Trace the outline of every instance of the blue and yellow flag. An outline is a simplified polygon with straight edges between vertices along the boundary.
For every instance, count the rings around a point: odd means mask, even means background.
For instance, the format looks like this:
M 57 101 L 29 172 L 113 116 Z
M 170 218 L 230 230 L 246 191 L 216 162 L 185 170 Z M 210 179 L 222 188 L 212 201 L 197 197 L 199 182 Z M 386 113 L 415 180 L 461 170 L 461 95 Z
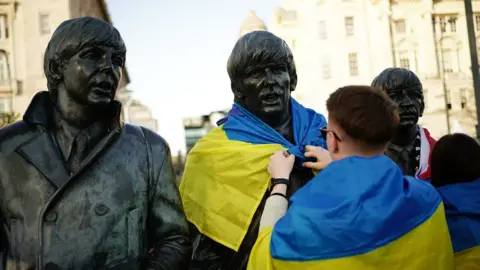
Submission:
M 456 269 L 480 269 L 480 179 L 472 182 L 453 184 L 440 187 L 438 190 L 443 199 L 446 213 L 447 221 L 455 255 L 455 261 Z
M 431 185 L 413 178 L 403 176 L 401 169 L 387 157 L 382 155 L 370 158 L 350 157 L 332 163 L 291 197 L 291 205 L 286 214 L 274 226 L 262 229 L 250 256 L 248 270 L 286 269 L 293 270 L 321 269 L 326 270 L 356 270 L 377 269 L 400 270 L 422 270 L 429 269 L 442 270 L 453 269 L 453 253 L 447 227 L 443 205 L 439 195 Z
M 260 203 L 270 183 L 270 178 L 266 169 L 271 155 L 279 149 L 286 149 L 297 156 L 298 167 L 304 159 L 304 146 L 311 145 L 326 147 L 325 142 L 321 136 L 319 129 L 327 125 L 324 116 L 302 106 L 292 98 L 291 102 L 292 122 L 294 134 L 295 146 L 276 131 L 236 103 L 225 119 L 219 121 L 220 127 L 213 130 L 198 141 L 188 155 L 185 169 L 182 181 L 180 185 L 180 191 L 185 212 L 188 220 L 197 227 L 200 232 L 218 243 L 237 251 L 248 229 L 254 214 Z

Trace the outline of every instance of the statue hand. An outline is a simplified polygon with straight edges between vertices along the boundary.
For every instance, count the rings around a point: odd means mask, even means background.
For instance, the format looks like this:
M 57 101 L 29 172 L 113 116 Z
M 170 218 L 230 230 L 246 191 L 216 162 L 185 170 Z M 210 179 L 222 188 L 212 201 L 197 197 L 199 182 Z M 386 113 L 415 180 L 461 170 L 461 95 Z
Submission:
M 314 146 L 309 146 L 311 145 L 305 147 L 306 151 L 304 155 L 308 158 L 316 158 L 316 162 L 304 162 L 302 166 L 308 168 L 312 169 L 321 170 L 325 168 L 332 160 L 328 150 L 324 149 L 325 148 Z
M 273 178 L 278 178 L 289 179 L 290 174 L 293 168 L 295 160 L 295 156 L 288 153 L 287 151 L 283 150 L 277 150 L 270 158 L 270 160 L 268 166 L 268 171 L 272 179 Z

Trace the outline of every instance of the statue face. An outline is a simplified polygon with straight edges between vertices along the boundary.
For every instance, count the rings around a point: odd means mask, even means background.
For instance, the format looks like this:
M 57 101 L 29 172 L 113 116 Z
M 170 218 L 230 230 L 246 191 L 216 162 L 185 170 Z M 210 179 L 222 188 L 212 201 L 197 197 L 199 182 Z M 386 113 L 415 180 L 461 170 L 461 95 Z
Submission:
M 287 67 L 287 64 L 279 61 L 273 61 L 269 63 L 253 65 L 248 66 L 240 87 L 242 104 L 248 110 L 260 118 L 264 120 L 269 117 L 273 117 L 278 114 L 289 110 L 290 88 L 290 78 Z
M 411 88 L 405 89 L 396 89 L 388 90 L 388 94 L 393 101 L 397 104 L 400 120 L 400 126 L 416 125 L 418 121 L 419 117 L 421 117 L 423 113 L 424 102 L 423 99 L 423 94 L 421 89 Z
M 87 46 L 70 58 L 63 68 L 63 80 L 68 96 L 76 101 L 77 103 L 86 105 L 103 106 L 107 105 L 114 99 L 121 76 L 122 69 L 124 61 L 124 53 L 118 52 L 113 47 L 98 45 L 100 46 Z

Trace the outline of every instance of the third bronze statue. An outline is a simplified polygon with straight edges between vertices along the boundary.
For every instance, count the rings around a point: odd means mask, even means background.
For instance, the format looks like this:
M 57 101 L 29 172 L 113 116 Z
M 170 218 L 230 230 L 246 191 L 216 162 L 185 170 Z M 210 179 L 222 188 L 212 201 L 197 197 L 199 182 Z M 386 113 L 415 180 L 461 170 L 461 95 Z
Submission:
M 419 118 L 423 115 L 424 107 L 424 100 L 422 84 L 418 77 L 412 71 L 401 68 L 388 68 L 378 75 L 372 82 L 372 87 L 380 89 L 386 92 L 397 105 L 400 118 L 400 125 L 388 146 L 386 154 L 400 166 L 405 174 L 426 180 L 431 179 L 430 166 L 430 157 L 436 140 L 431 137 L 429 131 L 425 128 L 418 125 Z
M 267 167 L 270 156 L 278 149 L 286 149 L 296 156 L 297 163 L 289 181 L 289 196 L 309 181 L 313 176 L 312 171 L 302 167 L 302 162 L 306 161 L 304 154 L 304 146 L 310 145 L 326 147 L 319 129 L 326 126 L 326 121 L 324 116 L 302 106 L 290 94 L 296 89 L 297 77 L 293 55 L 286 42 L 269 32 L 263 31 L 255 31 L 245 35 L 238 40 L 231 53 L 227 66 L 234 98 L 234 103 L 228 115 L 217 123 L 219 127 L 215 129 L 198 141 L 188 156 L 185 170 L 180 189 L 186 215 L 191 224 L 194 250 L 191 269 L 246 269 L 250 252 L 257 238 L 260 219 L 270 182 Z
M 0 269 L 42 270 L 125 269 L 137 270 L 156 269 L 187 269 L 191 253 L 191 246 L 188 234 L 188 225 L 183 212 L 178 191 L 175 185 L 170 153 L 167 143 L 157 134 L 145 128 L 126 124 L 121 121 L 121 104 L 114 99 L 125 62 L 126 48 L 119 32 L 110 24 L 101 20 L 87 17 L 64 21 L 53 34 L 45 53 L 44 68 L 49 90 L 37 93 L 33 98 L 22 120 L 0 130 Z

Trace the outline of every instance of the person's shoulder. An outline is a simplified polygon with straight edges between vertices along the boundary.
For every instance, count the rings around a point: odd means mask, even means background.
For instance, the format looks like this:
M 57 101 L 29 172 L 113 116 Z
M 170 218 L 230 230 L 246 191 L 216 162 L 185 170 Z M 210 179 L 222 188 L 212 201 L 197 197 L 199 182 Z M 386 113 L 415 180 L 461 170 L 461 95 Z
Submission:
M 169 153 L 170 150 L 168 142 L 160 135 L 156 132 L 146 127 L 129 124 L 125 124 L 125 127 L 129 130 L 135 130 L 137 131 L 139 136 L 142 136 L 144 140 L 151 148 L 153 153 L 156 154 L 164 153 Z
M 33 129 L 27 125 L 24 121 L 18 121 L 8 125 L 4 127 L 0 128 L 0 149 L 5 150 L 5 148 L 15 148 L 22 143 L 30 138 L 35 133 Z
M 439 193 L 434 186 L 425 180 L 410 176 L 404 175 L 404 186 L 406 190 L 406 195 L 421 201 L 426 204 L 434 207 L 441 201 L 441 197 Z
M 23 121 L 18 121 L 3 127 L 1 128 L 0 129 L 0 141 L 1 141 L 7 138 L 19 136 L 24 134 L 29 131 L 28 125 Z

